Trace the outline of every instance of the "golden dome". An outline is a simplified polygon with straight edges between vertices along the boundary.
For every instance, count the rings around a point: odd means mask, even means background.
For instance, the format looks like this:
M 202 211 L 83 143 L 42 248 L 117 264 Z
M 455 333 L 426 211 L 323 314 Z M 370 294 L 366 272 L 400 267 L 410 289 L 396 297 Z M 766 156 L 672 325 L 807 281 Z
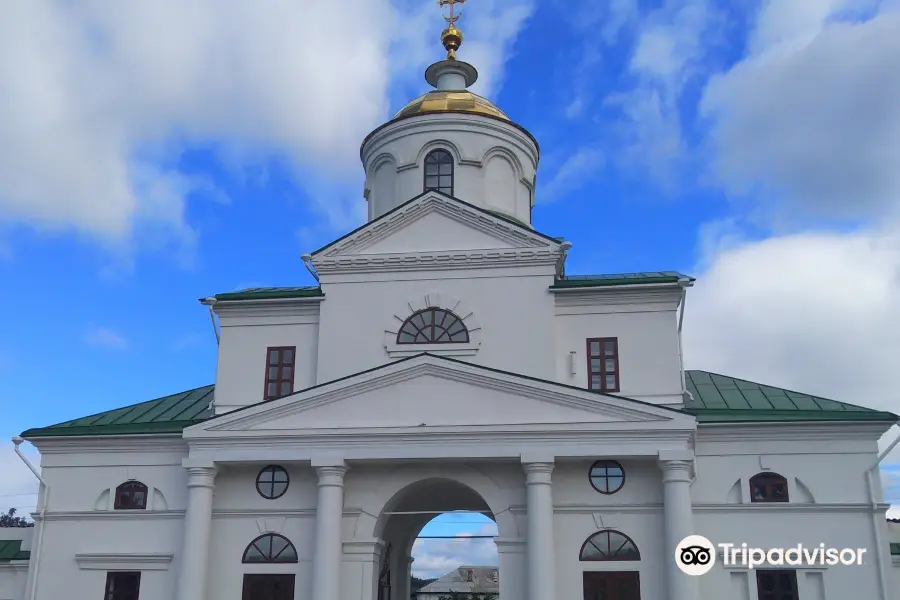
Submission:
M 509 117 L 487 99 L 464 90 L 454 91 L 435 90 L 422 95 L 409 103 L 395 115 L 393 119 L 422 114 L 449 112 L 475 114 L 479 114 L 512 122 Z

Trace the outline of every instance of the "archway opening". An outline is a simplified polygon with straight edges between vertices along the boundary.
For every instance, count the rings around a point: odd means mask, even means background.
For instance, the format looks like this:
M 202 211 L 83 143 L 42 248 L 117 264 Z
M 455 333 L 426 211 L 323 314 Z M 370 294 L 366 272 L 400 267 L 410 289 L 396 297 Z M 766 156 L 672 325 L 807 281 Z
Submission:
M 436 478 L 416 482 L 398 493 L 386 506 L 379 522 L 383 546 L 376 600 L 438 600 L 466 594 L 479 600 L 496 600 L 499 596 L 499 567 L 495 539 L 498 529 L 490 508 L 482 497 L 468 486 L 450 479 Z

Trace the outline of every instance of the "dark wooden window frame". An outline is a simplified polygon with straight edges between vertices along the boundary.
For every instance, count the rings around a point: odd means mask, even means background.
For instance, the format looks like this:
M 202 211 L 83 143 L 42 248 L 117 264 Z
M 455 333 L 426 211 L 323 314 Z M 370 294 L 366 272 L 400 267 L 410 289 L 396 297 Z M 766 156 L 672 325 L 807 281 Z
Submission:
M 449 310 L 436 307 L 430 307 L 425 309 L 417 311 L 408 317 L 399 328 L 396 341 L 398 345 L 445 344 L 461 344 L 470 343 L 471 339 L 467 328 L 463 320 L 455 313 Z M 415 317 L 432 312 L 430 330 L 422 330 L 412 322 Z M 461 325 L 465 337 L 464 341 L 450 339 L 449 329 L 457 324 Z M 404 333 L 413 335 L 417 338 L 418 332 L 427 331 L 428 341 L 401 341 L 401 337 Z M 434 339 L 445 333 L 448 333 L 448 340 L 440 340 Z M 441 325 L 436 325 L 438 314 L 443 317 Z M 415 332 L 405 331 L 407 326 L 415 328 Z M 444 324 L 449 316 L 449 322 L 445 328 Z
M 579 561 L 584 562 L 611 562 L 622 561 L 635 562 L 641 560 L 640 550 L 636 543 L 628 536 L 620 531 L 612 529 L 604 529 L 591 534 L 583 543 L 579 552 Z M 601 549 L 591 541 L 601 534 L 607 534 L 607 546 L 611 553 L 599 558 L 584 558 L 584 552 L 589 543 L 599 550 Z M 615 554 L 629 543 L 632 545 L 637 553 L 637 557 L 633 558 L 628 556 L 619 556 Z M 620 536 L 623 540 L 614 553 L 612 552 L 613 542 L 613 535 Z
M 614 460 L 604 460 L 595 461 L 591 466 L 588 474 L 590 483 L 594 490 L 601 494 L 610 495 L 618 492 L 623 488 L 626 478 L 626 474 L 625 470 L 619 462 Z M 617 487 L 608 489 L 607 491 L 598 488 L 594 481 L 594 477 L 606 480 L 608 485 L 610 478 L 619 477 L 615 475 L 609 475 L 608 470 L 611 467 L 617 467 L 621 472 L 621 482 Z M 593 475 L 594 469 L 599 467 L 606 467 L 606 472 L 601 475 Z
M 264 385 L 264 394 L 263 396 L 265 400 L 274 400 L 293 393 L 294 387 L 294 377 L 296 372 L 297 362 L 296 346 L 277 346 L 267 348 L 265 358 Z M 281 393 L 281 385 L 286 382 L 289 382 L 290 388 L 287 394 Z M 284 361 L 284 353 L 289 350 L 292 354 L 292 359 L 289 364 Z M 269 395 L 269 386 L 272 382 L 276 385 L 276 395 Z M 290 378 L 283 378 L 283 372 L 285 367 L 291 367 Z M 272 365 L 270 356 L 273 352 L 277 352 L 277 364 Z M 270 368 L 277 368 L 276 374 L 274 378 L 269 377 L 269 372 Z
M 282 535 L 274 533 L 266 533 L 255 538 L 245 549 L 242 556 L 242 564 L 293 564 L 299 562 L 298 555 L 295 547 L 289 539 Z M 270 552 L 263 552 L 263 547 L 257 543 L 267 538 L 278 539 L 283 540 L 286 544 L 280 551 L 272 555 L 270 543 Z M 249 560 L 248 555 L 250 551 L 255 546 L 265 560 Z M 289 549 L 293 556 L 287 559 L 281 558 Z
M 799 596 L 797 578 L 797 571 L 790 569 L 767 569 L 756 571 L 757 595 L 757 600 L 799 600 Z M 762 581 L 768 578 L 774 578 L 774 590 L 763 590 L 764 582 Z M 788 589 L 784 589 L 779 585 L 784 579 L 784 575 L 788 575 Z
M 129 571 L 112 571 L 107 573 L 105 589 L 104 600 L 138 600 L 140 591 L 141 572 Z M 134 584 L 132 589 L 122 589 L 121 584 L 124 579 Z
M 760 472 L 749 479 L 749 490 L 751 503 L 785 503 L 789 502 L 789 489 L 787 479 L 778 473 L 770 472 Z M 773 486 L 777 484 L 783 485 L 785 495 L 781 498 L 776 498 L 773 491 Z M 755 498 L 754 488 L 758 486 L 762 486 L 764 490 L 764 498 L 760 499 Z
M 290 476 L 286 469 L 278 465 L 268 465 L 260 470 L 256 478 L 256 491 L 264 498 L 270 500 L 278 499 L 284 495 L 289 487 L 290 483 Z M 284 483 L 284 489 L 278 494 L 275 493 L 275 483 Z M 284 473 L 284 481 L 276 480 L 276 473 Z M 267 474 L 272 475 L 266 479 L 262 479 Z M 264 486 L 267 486 L 268 492 Z
M 603 337 L 601 338 L 587 338 L 586 343 L 586 353 L 587 357 L 586 361 L 587 369 L 588 389 L 595 391 L 606 392 L 610 393 L 619 392 L 621 388 L 618 338 L 614 337 Z M 611 373 L 606 371 L 606 357 L 604 353 L 605 344 L 609 342 L 613 343 L 613 355 L 611 358 L 614 362 L 614 369 Z M 601 360 L 601 372 L 595 372 L 592 369 L 591 362 L 592 358 Z M 600 343 L 600 353 L 597 357 L 591 354 L 591 342 Z M 615 385 L 612 389 L 606 386 L 606 378 L 609 374 L 615 376 Z M 601 385 L 599 389 L 593 387 L 595 377 L 599 378 Z
M 596 580 L 602 579 L 611 584 L 617 581 L 626 581 L 633 582 L 634 586 L 634 593 L 626 596 L 624 600 L 640 600 L 641 596 L 640 585 L 640 571 L 611 571 L 603 570 L 601 571 L 583 571 L 583 598 L 585 599 L 597 597 L 589 592 L 596 592 Z M 623 596 L 617 593 L 612 598 L 612 600 L 622 600 Z
M 423 191 L 436 190 L 449 195 L 453 196 L 454 192 L 455 178 L 455 169 L 454 156 L 447 150 L 440 147 L 429 152 L 424 159 L 423 168 Z M 440 178 L 449 176 L 450 180 L 449 191 L 446 191 L 445 186 L 440 186 Z M 429 176 L 428 171 L 429 165 L 437 165 L 438 171 L 438 175 Z M 429 186 L 428 181 L 429 177 L 438 177 L 438 186 Z M 441 175 L 441 167 L 449 164 L 449 175 L 445 174 Z
M 134 480 L 130 480 L 118 485 L 115 491 L 114 510 L 145 510 L 147 503 L 149 490 L 148 486 L 139 481 Z M 129 503 L 122 502 L 122 497 L 124 491 L 133 501 Z M 136 492 L 143 492 L 143 497 L 142 501 L 134 501 Z

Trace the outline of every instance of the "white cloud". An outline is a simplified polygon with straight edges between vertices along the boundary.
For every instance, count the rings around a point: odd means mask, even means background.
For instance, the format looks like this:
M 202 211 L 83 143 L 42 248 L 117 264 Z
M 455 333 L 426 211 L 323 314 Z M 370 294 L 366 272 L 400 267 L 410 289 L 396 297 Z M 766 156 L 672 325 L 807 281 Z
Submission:
M 471 537 L 475 535 L 497 535 L 496 524 L 487 524 L 472 532 L 457 533 L 453 539 L 417 539 L 414 543 L 411 554 L 414 559 L 412 571 L 416 577 L 427 579 L 440 577 L 463 565 L 494 566 L 498 564 L 497 550 L 493 539 Z
M 85 343 L 91 347 L 114 350 L 123 350 L 127 349 L 129 345 L 127 340 L 120 334 L 106 327 L 93 325 L 88 328 L 84 337 Z
M 751 55 L 724 74 L 709 81 L 699 109 L 711 125 L 710 140 L 717 180 L 731 193 L 766 198 L 764 207 L 785 217 L 811 214 L 831 218 L 880 218 L 897 214 L 900 203 L 900 126 L 900 76 L 900 11 L 884 11 L 866 20 L 845 18 L 846 12 L 861 2 L 820 2 L 796 3 L 782 22 L 782 2 L 775 16 L 775 2 L 763 8 L 751 45 Z
M 687 2 L 666 1 L 662 7 L 646 15 L 639 23 L 633 49 L 627 71 L 637 80 L 631 88 L 609 94 L 606 100 L 606 105 L 617 107 L 622 111 L 623 121 L 619 128 L 624 145 L 617 154 L 623 166 L 640 170 L 651 175 L 667 188 L 674 184 L 676 170 L 684 164 L 688 149 L 684 136 L 680 103 L 686 85 L 692 78 L 705 73 L 705 61 L 722 25 L 721 14 L 706 0 L 691 0 Z
M 586 147 L 577 150 L 567 157 L 555 170 L 551 178 L 545 183 L 540 183 L 535 194 L 535 200 L 539 203 L 550 203 L 573 191 L 580 189 L 583 185 L 599 176 L 602 170 L 604 162 L 604 155 L 599 149 Z
M 427 35 L 436 38 L 443 22 L 435 5 L 427 28 L 411 34 L 408 24 L 422 25 L 425 12 L 406 13 L 365 0 L 337 0 L 326 2 L 210 0 L 140 0 L 114 5 L 98 0 L 62 4 L 52 0 L 9 0 L 0 27 L 0 112 L 0 220 L 57 229 L 71 229 L 116 244 L 131 244 L 136 227 L 151 224 L 188 246 L 196 236 L 185 219 L 184 200 L 193 193 L 210 193 L 211 183 L 189 177 L 178 170 L 179 155 L 194 143 L 222 145 L 225 159 L 238 168 L 277 155 L 322 181 L 340 181 L 359 176 L 357 148 L 365 134 L 387 116 L 387 89 L 392 77 L 409 64 L 392 64 L 389 58 L 404 55 Z M 481 90 L 489 91 L 498 84 L 511 41 L 532 9 L 530 0 L 506 3 L 495 0 L 472 9 L 466 47 L 482 74 Z M 425 63 L 440 56 L 420 54 Z M 328 200 L 319 197 L 318 203 L 328 209 Z
M 0 512 L 6 513 L 10 508 L 15 508 L 19 516 L 27 516 L 35 510 L 39 485 L 34 475 L 14 452 L 10 434 L 2 439 L 0 445 Z M 32 447 L 22 444 L 21 449 L 23 453 L 39 471 L 39 455 Z

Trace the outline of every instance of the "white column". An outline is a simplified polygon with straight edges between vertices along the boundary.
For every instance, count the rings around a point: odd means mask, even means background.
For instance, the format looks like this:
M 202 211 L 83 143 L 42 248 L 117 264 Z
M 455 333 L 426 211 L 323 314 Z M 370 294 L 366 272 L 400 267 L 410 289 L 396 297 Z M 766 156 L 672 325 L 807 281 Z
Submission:
M 663 473 L 664 524 L 666 580 L 669 600 L 698 600 L 699 595 L 696 577 L 685 574 L 678 568 L 675 557 L 675 549 L 683 538 L 694 534 L 693 515 L 690 488 L 693 467 L 692 454 L 688 452 L 659 452 L 659 465 Z
M 320 600 L 339 600 L 340 571 L 342 559 L 342 541 L 343 488 L 344 478 L 347 468 L 343 461 L 313 461 L 312 465 L 318 477 L 318 499 L 316 513 L 315 548 L 313 558 L 312 599 Z
M 523 457 L 523 463 L 526 474 L 527 496 L 527 536 L 528 600 L 555 600 L 555 566 L 554 562 L 555 546 L 553 528 L 554 515 L 551 476 L 554 465 L 552 458 L 539 461 L 531 461 Z
M 211 462 L 204 464 L 186 458 L 183 464 L 188 474 L 188 500 L 184 526 L 184 542 L 180 563 L 181 567 L 176 596 L 177 600 L 206 600 L 213 501 L 214 482 L 216 474 L 216 468 Z

